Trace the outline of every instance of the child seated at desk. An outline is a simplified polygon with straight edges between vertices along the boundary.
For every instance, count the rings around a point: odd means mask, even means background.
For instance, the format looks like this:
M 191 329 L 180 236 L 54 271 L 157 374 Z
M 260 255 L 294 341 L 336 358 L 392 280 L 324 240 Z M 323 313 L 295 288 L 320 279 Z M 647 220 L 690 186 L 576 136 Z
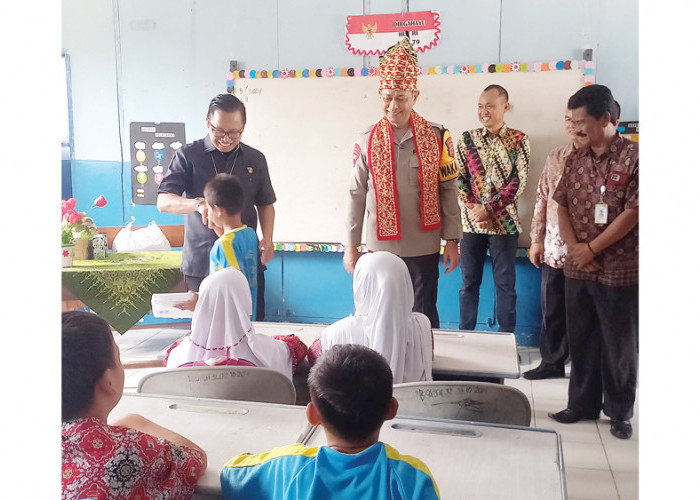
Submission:
M 226 463 L 221 474 L 222 491 L 224 498 L 317 499 L 439 499 L 437 486 L 427 466 L 416 458 L 398 453 L 395 449 L 378 440 L 382 423 L 395 417 L 399 404 L 392 394 L 392 374 L 389 366 L 382 356 L 367 347 L 356 345 L 339 345 L 333 347 L 322 355 L 312 368 L 308 379 L 311 401 L 307 406 L 307 419 L 313 425 L 320 425 L 326 434 L 327 446 L 311 448 L 298 444 L 277 448 L 259 455 L 240 454 Z
M 62 314 L 62 499 L 163 498 L 191 498 L 199 478 L 207 468 L 206 454 L 202 449 L 181 435 L 160 426 L 139 415 L 127 415 L 107 425 L 108 415 L 121 399 L 124 386 L 124 369 L 121 364 L 119 351 L 109 326 L 103 319 L 92 313 L 75 311 Z
M 387 360 L 391 368 L 395 383 L 401 383 L 432 380 L 433 342 L 430 320 L 422 313 L 412 312 L 414 297 L 413 288 L 407 266 L 399 256 L 383 251 L 364 254 L 358 261 L 353 274 L 353 293 L 355 308 L 354 315 L 342 319 L 327 327 L 322 333 L 320 339 L 310 346 L 308 355 L 311 365 L 320 353 L 337 344 L 359 344 L 372 348 Z
M 199 296 L 192 319 L 190 335 L 177 342 L 169 349 L 164 361 L 166 367 L 213 365 L 251 365 L 268 368 L 278 371 L 291 379 L 298 362 L 306 356 L 307 348 L 299 338 L 292 335 L 271 337 L 261 334 L 256 334 L 251 320 L 252 300 L 246 277 L 236 268 L 231 267 L 220 270 L 206 277 L 201 283 Z
M 210 251 L 210 262 L 209 271 L 210 275 L 223 268 L 233 267 L 240 270 L 247 279 L 250 290 L 251 296 L 257 298 L 258 251 L 258 243 L 257 236 L 254 230 L 242 224 L 241 215 L 244 205 L 244 196 L 243 189 L 239 181 L 232 175 L 220 173 L 206 183 L 203 193 L 206 209 L 208 227 L 216 232 L 219 237 L 214 243 Z M 190 291 L 190 300 L 175 306 L 181 309 L 194 311 L 198 298 L 198 294 Z M 252 314 L 255 319 L 257 301 L 254 301 Z

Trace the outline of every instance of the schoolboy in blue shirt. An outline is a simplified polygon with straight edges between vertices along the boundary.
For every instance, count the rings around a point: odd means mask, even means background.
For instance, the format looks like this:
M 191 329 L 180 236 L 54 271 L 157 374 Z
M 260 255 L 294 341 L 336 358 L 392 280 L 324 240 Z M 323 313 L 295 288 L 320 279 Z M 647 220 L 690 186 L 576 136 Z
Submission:
M 239 181 L 232 175 L 221 173 L 212 178 L 204 187 L 204 201 L 208 210 L 208 225 L 219 237 L 214 243 L 210 251 L 210 259 L 209 274 L 228 267 L 234 267 L 242 272 L 248 281 L 253 301 L 253 311 L 252 318 L 256 317 L 258 242 L 255 231 L 242 223 L 241 216 L 244 200 L 243 189 Z M 194 310 L 198 297 L 197 292 L 190 292 L 191 297 L 188 301 L 175 305 L 181 309 Z
M 381 355 L 365 346 L 347 344 L 334 346 L 322 355 L 313 367 L 308 378 L 311 401 L 307 406 L 306 415 L 310 424 L 323 426 L 328 446 L 312 447 L 296 444 L 274 449 L 259 455 L 241 454 L 226 463 L 221 474 L 222 491 L 224 498 L 320 499 L 434 499 L 439 498 L 438 488 L 427 466 L 416 458 L 400 454 L 393 448 L 378 441 L 380 429 L 384 421 L 395 417 L 399 404 L 392 394 L 393 377 L 390 367 Z
M 257 297 L 257 279 L 258 243 L 256 234 L 254 230 L 242 224 L 241 217 L 244 202 L 243 189 L 239 181 L 232 175 L 222 173 L 217 175 L 206 184 L 203 192 L 208 211 L 209 227 L 215 231 L 219 237 L 214 243 L 210 251 L 210 274 L 227 267 L 234 267 L 240 270 L 248 280 L 252 298 Z M 253 299 L 253 318 L 256 318 L 255 303 Z

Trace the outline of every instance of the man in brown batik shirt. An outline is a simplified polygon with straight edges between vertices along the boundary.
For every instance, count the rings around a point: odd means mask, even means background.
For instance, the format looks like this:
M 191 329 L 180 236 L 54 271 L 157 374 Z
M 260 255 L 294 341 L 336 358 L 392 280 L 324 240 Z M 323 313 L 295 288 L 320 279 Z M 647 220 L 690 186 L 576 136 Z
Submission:
M 611 418 L 611 434 L 625 440 L 633 434 L 630 422 L 636 393 L 637 373 L 638 247 L 638 198 L 639 154 L 638 145 L 618 135 L 612 120 L 616 103 L 609 89 L 601 85 L 592 85 L 581 89 L 569 99 L 575 133 L 588 139 L 588 145 L 571 153 L 553 198 L 559 204 L 558 213 L 561 234 L 567 244 L 567 259 L 564 267 L 567 322 L 572 363 L 567 409 L 548 415 L 563 424 L 597 419 L 601 409 Z

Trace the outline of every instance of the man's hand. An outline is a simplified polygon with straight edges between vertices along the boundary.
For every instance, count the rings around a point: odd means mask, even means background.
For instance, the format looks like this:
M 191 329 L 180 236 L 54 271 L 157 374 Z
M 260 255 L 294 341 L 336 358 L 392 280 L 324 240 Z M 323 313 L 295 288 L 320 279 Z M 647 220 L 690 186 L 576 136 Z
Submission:
M 261 253 L 261 260 L 262 264 L 267 264 L 273 259 L 274 255 L 274 245 L 272 242 L 265 239 L 262 239 L 259 244 L 259 249 Z
M 592 262 L 595 256 L 590 249 L 587 243 L 583 242 L 579 242 L 572 246 L 567 248 L 567 257 L 574 265 L 582 270 Z
M 483 204 L 467 203 L 466 206 L 469 211 L 468 213 L 470 218 L 476 223 L 489 221 L 490 217 L 489 213 Z
M 202 218 L 202 222 L 205 226 L 210 227 L 208 219 L 208 209 L 206 205 L 206 203 L 200 203 L 196 210 L 196 211 L 200 213 Z
M 459 266 L 460 260 L 459 249 L 457 243 L 453 241 L 447 241 L 444 248 L 443 261 L 443 267 L 446 267 L 445 274 L 448 274 Z
M 189 299 L 183 302 L 174 304 L 173 307 L 182 310 L 187 310 L 194 311 L 198 300 L 198 293 L 191 291 L 189 291 L 190 297 Z
M 533 242 L 529 250 L 529 258 L 533 265 L 537 268 L 539 268 L 539 264 L 543 262 L 544 248 L 543 243 L 535 243 Z
M 351 274 L 353 274 L 356 263 L 360 256 L 360 254 L 356 247 L 345 247 L 343 259 L 343 264 L 346 270 Z

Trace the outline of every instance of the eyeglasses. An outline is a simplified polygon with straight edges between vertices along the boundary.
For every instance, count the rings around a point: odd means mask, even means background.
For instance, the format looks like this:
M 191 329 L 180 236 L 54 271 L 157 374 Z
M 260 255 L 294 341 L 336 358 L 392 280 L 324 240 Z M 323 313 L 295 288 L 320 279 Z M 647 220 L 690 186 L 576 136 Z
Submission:
M 232 139 L 240 138 L 244 130 L 235 130 L 225 131 L 219 128 L 214 126 L 209 122 L 209 126 L 211 130 L 213 135 L 217 138 L 223 138 L 227 136 Z

